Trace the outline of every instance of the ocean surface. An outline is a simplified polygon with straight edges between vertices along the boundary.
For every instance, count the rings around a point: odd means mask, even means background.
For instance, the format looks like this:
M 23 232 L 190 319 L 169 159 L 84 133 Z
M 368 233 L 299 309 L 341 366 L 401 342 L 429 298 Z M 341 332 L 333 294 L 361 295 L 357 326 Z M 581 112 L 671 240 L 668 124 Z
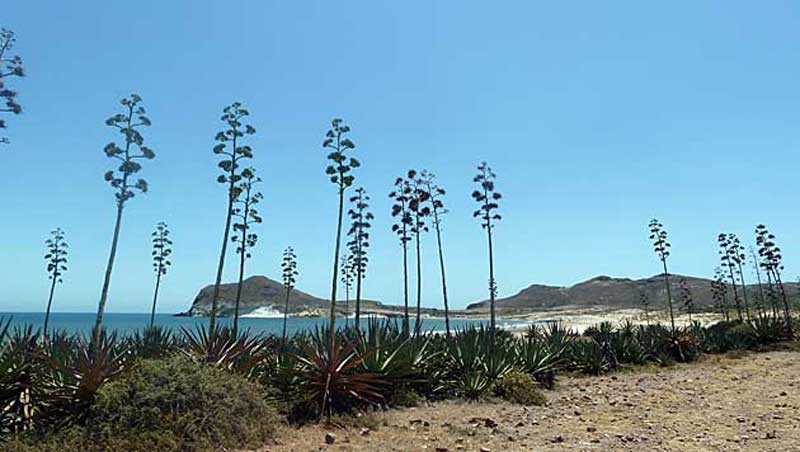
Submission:
M 94 325 L 96 313 L 51 313 L 49 330 L 65 330 L 71 333 L 89 334 Z M 125 334 L 148 326 L 150 315 L 141 313 L 105 313 L 104 318 L 104 327 L 109 331 L 115 331 L 119 334 Z M 254 333 L 281 334 L 283 318 L 240 318 L 240 328 Z M 182 327 L 192 329 L 198 326 L 208 326 L 208 317 L 176 317 L 170 314 L 156 314 L 155 319 L 156 325 L 179 331 Z M 44 313 L 16 313 L 0 312 L 0 319 L 11 319 L 12 328 L 16 326 L 32 325 L 34 329 L 43 327 Z M 325 325 L 330 321 L 326 318 L 289 318 L 286 325 L 290 335 L 296 331 L 313 329 L 317 326 Z M 445 323 L 443 319 L 423 319 L 421 328 L 425 331 L 444 331 Z M 450 324 L 453 329 L 471 325 L 488 324 L 488 320 L 451 319 Z M 529 324 L 533 322 L 525 321 L 498 320 L 498 326 L 507 327 Z M 218 319 L 218 324 L 229 325 L 233 322 L 231 318 L 223 317 Z M 353 324 L 353 319 L 339 318 L 336 326 L 341 326 L 346 323 Z M 411 328 L 414 329 L 414 319 L 411 318 Z M 362 317 L 362 323 L 366 318 Z

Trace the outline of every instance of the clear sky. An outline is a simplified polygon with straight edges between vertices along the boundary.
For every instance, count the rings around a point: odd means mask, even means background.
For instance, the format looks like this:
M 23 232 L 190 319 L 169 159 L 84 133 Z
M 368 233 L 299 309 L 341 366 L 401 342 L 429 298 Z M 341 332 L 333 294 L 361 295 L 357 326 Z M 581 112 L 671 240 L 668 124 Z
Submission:
M 269 1 L 5 1 L 0 25 L 15 30 L 28 77 L 13 83 L 25 113 L 11 118 L 6 134 L 13 142 L 1 150 L 0 310 L 34 311 L 44 309 L 47 292 L 43 242 L 52 228 L 62 226 L 71 245 L 70 268 L 56 296 L 55 311 L 95 311 L 113 228 L 114 198 L 102 175 L 114 163 L 103 154 L 104 145 L 118 136 L 103 121 L 119 109 L 118 99 L 132 92 L 140 94 L 153 122 L 145 137 L 158 156 L 141 171 L 152 190 L 127 206 L 108 308 L 112 312 L 147 312 L 154 281 L 150 258 L 150 234 L 157 221 L 168 222 L 174 233 L 174 266 L 162 284 L 161 312 L 185 310 L 201 286 L 213 282 L 224 222 L 226 193 L 216 181 L 216 158 L 211 151 L 222 108 L 235 100 L 247 105 L 256 129 L 253 163 L 264 179 L 260 241 L 246 272 L 278 278 L 280 254 L 286 245 L 295 246 L 300 262 L 299 288 L 324 298 L 329 291 L 336 208 L 336 190 L 324 174 L 326 153 L 319 147 L 332 117 L 341 115 L 350 125 L 362 165 L 355 180 L 372 194 L 375 219 L 365 297 L 397 303 L 402 300 L 401 246 L 390 230 L 390 201 L 386 196 L 395 177 L 410 168 L 433 170 L 448 191 L 444 238 L 452 302 L 456 308 L 487 297 L 486 237 L 472 214 L 472 178 L 478 163 L 486 159 L 497 172 L 503 218 L 496 230 L 496 267 L 500 296 L 510 295 L 532 283 L 567 285 L 601 274 L 622 277 L 646 277 L 661 271 L 647 239 L 647 221 L 655 215 L 668 227 L 673 245 L 672 272 L 708 277 L 717 263 L 716 234 L 734 231 L 751 242 L 753 227 L 763 221 L 776 233 L 785 253 L 788 280 L 800 272 L 800 211 L 797 207 L 800 130 L 800 6 L 796 2 L 692 1 L 663 2 Z M 433 234 L 423 240 L 424 305 L 439 306 L 441 298 Z M 237 265 L 229 258 L 224 279 L 234 280 Z

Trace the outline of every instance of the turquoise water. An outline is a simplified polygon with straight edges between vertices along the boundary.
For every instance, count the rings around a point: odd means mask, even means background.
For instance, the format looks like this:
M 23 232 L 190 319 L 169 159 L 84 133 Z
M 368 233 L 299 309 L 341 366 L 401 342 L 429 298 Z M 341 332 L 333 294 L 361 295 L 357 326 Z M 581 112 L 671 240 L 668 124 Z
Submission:
M 50 319 L 50 330 L 65 330 L 72 333 L 88 334 L 94 325 L 95 313 L 52 313 Z M 149 314 L 127 313 L 107 313 L 104 317 L 104 325 L 107 330 L 123 334 L 149 326 Z M 283 318 L 240 318 L 240 328 L 256 333 L 281 334 Z M 180 327 L 191 328 L 208 325 L 208 318 L 196 317 L 176 317 L 169 314 L 156 314 L 155 321 L 157 325 L 180 331 Z M 1 318 L 11 318 L 13 326 L 31 325 L 35 328 L 41 328 L 44 318 L 44 313 L 0 313 Z M 327 318 L 289 318 L 287 325 L 290 334 L 297 331 L 310 329 L 329 323 Z M 440 319 L 425 319 L 422 323 L 424 331 L 445 331 L 445 321 Z M 451 328 L 458 328 L 468 325 L 478 325 L 489 320 L 472 320 L 454 319 L 450 321 Z M 531 323 L 522 321 L 500 320 L 497 325 L 507 326 Z M 219 323 L 225 325 L 231 324 L 232 318 L 218 318 Z M 345 324 L 345 319 L 337 319 L 337 325 L 341 326 Z M 353 320 L 348 318 L 347 323 L 352 324 Z M 412 329 L 414 323 L 412 318 Z

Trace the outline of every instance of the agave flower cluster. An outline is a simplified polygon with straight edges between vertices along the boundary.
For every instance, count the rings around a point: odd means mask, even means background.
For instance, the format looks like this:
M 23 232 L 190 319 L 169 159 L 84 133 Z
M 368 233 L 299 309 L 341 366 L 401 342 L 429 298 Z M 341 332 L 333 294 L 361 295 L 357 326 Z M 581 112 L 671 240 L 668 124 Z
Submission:
M 10 30 L 4 28 L 0 30 L 0 102 L 4 103 L 0 107 L 0 113 L 10 113 L 16 115 L 22 113 L 22 108 L 17 99 L 18 93 L 6 85 L 7 81 L 12 77 L 24 77 L 25 73 L 21 57 L 18 55 L 10 56 L 6 54 L 13 49 L 16 40 L 14 33 Z M 0 129 L 5 129 L 7 125 L 4 119 L 0 118 Z M 4 137 L 0 137 L 0 144 L 8 143 L 8 140 Z

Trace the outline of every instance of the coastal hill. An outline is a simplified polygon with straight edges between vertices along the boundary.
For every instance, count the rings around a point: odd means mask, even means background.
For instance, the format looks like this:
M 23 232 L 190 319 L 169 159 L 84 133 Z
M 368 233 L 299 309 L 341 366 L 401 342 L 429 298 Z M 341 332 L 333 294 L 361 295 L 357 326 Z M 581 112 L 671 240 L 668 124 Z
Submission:
M 667 296 L 662 275 L 656 275 L 645 279 L 612 278 L 607 276 L 599 276 L 568 287 L 534 284 L 509 297 L 498 299 L 496 307 L 500 315 L 512 315 L 559 308 L 629 308 L 640 307 L 640 292 L 646 294 L 653 309 L 661 309 Z M 285 299 L 285 285 L 264 276 L 253 276 L 243 281 L 240 309 L 242 315 L 268 317 L 283 315 Z M 680 308 L 680 280 L 685 279 L 697 307 L 707 309 L 713 305 L 709 279 L 670 274 L 671 290 L 676 309 Z M 330 304 L 326 299 L 316 297 L 294 288 L 289 299 L 289 314 L 293 316 L 327 316 Z M 190 309 L 182 315 L 203 316 L 210 312 L 213 292 L 213 284 L 203 288 L 195 298 Z M 219 313 L 222 317 L 233 315 L 237 284 L 231 283 L 220 286 Z M 362 313 L 395 316 L 402 315 L 402 306 L 386 305 L 374 300 L 362 300 Z M 489 305 L 488 299 L 468 305 L 466 310 L 451 310 L 454 317 L 487 315 Z M 337 305 L 337 313 L 342 314 L 353 313 L 355 303 L 352 299 L 348 308 L 343 298 Z M 749 285 L 747 293 L 751 306 L 758 297 L 759 290 L 757 285 Z M 443 311 L 435 308 L 423 308 L 423 314 L 429 316 L 443 316 Z M 794 298 L 798 288 L 797 283 L 787 283 L 786 288 L 788 297 Z M 728 304 L 733 307 L 733 294 L 729 287 Z M 410 312 L 414 316 L 414 307 Z
M 285 308 L 286 287 L 282 283 L 263 276 L 253 276 L 243 280 L 240 304 L 240 314 L 245 315 L 268 317 L 273 316 L 281 316 Z M 293 289 L 290 295 L 288 313 L 293 316 L 323 316 L 328 315 L 330 306 L 328 300 L 319 298 L 297 289 Z M 182 315 L 197 316 L 204 316 L 209 314 L 211 309 L 214 286 L 209 284 L 201 290 L 195 298 L 190 309 Z M 218 311 L 221 316 L 233 316 L 237 289 L 237 284 L 229 283 L 220 285 L 220 296 L 218 302 Z M 371 300 L 362 300 L 362 312 L 369 313 L 379 313 L 385 310 L 393 312 L 393 307 L 384 307 L 381 303 Z M 344 299 L 344 294 L 339 294 L 342 298 L 337 304 L 337 313 L 346 314 L 348 309 Z M 351 314 L 355 307 L 355 302 L 351 300 L 349 308 Z
M 650 277 L 642 279 L 614 278 L 606 276 L 599 276 L 568 287 L 551 286 L 535 284 L 524 289 L 512 296 L 496 300 L 496 309 L 505 314 L 570 306 L 579 307 L 605 307 L 624 308 L 641 307 L 641 292 L 646 295 L 652 307 L 657 309 L 663 306 L 666 295 L 666 288 L 662 274 Z M 694 304 L 699 308 L 711 308 L 714 304 L 711 289 L 711 280 L 683 275 L 670 274 L 670 289 L 677 309 L 680 304 L 680 281 L 684 278 L 690 290 Z M 484 300 L 468 305 L 467 311 L 484 312 L 489 310 L 489 300 Z M 752 305 L 759 297 L 759 285 L 748 285 L 747 290 L 748 301 Z M 796 283 L 785 284 L 787 296 L 793 297 L 798 288 Z M 733 292 L 729 285 L 727 302 L 733 307 Z

